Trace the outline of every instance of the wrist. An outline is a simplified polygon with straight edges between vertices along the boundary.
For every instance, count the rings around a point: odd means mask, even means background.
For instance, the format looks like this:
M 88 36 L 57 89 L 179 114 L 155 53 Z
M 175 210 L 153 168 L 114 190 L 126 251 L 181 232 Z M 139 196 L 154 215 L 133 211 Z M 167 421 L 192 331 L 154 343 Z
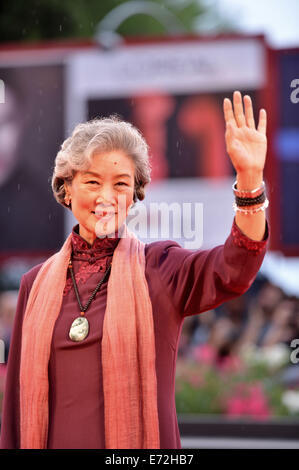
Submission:
M 238 172 L 236 176 L 237 186 L 238 190 L 252 190 L 257 188 L 260 187 L 263 181 L 263 172 L 261 171 L 248 171 L 250 170 L 242 172 Z

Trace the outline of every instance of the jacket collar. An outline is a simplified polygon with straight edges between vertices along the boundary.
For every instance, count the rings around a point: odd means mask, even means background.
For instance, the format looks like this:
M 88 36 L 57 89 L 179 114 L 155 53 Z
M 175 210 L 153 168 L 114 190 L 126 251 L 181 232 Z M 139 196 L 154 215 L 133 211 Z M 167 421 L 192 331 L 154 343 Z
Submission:
M 73 227 L 72 232 L 72 240 L 71 238 L 73 253 L 75 255 L 81 254 L 83 252 L 89 252 L 95 254 L 99 254 L 105 252 L 109 252 L 114 251 L 120 239 L 120 235 L 121 231 L 119 229 L 112 238 L 107 236 L 103 238 L 96 237 L 96 238 L 91 246 L 79 233 L 79 223 Z

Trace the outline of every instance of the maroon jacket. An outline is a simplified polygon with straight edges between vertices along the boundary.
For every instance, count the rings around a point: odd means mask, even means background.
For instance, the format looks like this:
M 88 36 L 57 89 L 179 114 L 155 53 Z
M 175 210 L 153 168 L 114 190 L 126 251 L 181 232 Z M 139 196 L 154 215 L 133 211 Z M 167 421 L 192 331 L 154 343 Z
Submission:
M 234 220 L 231 232 L 224 244 L 209 250 L 186 250 L 174 241 L 156 241 L 145 246 L 146 266 L 145 271 L 153 310 L 156 352 L 156 367 L 158 394 L 158 409 L 161 449 L 181 448 L 175 405 L 175 367 L 181 328 L 185 316 L 199 314 L 245 292 L 253 282 L 264 258 L 268 237 L 268 226 L 263 241 L 259 242 L 252 241 L 241 232 Z M 81 343 L 72 342 L 68 337 L 70 325 L 80 312 L 70 277 L 68 272 L 61 311 L 54 328 L 49 365 L 49 417 L 48 448 L 105 448 L 104 417 L 104 401 L 102 383 L 101 350 L 102 327 L 106 304 L 107 280 L 102 286 L 86 313 L 90 326 L 89 336 Z M 38 264 L 22 276 L 7 369 L 6 388 L 4 397 L 0 448 L 20 448 L 19 373 L 22 321 L 31 286 L 42 264 Z M 74 260 L 73 264 L 81 301 L 84 306 L 110 262 L 119 238 L 96 239 L 92 247 L 80 236 L 77 224 L 72 231 L 72 240 Z

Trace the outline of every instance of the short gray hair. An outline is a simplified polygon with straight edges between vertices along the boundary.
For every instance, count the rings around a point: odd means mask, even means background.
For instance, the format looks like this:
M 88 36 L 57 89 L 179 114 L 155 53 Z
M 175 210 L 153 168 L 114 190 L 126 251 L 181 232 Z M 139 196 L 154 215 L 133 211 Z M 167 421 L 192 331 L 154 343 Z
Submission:
M 74 129 L 71 136 L 65 140 L 56 156 L 54 170 L 52 178 L 52 188 L 54 196 L 58 203 L 70 209 L 66 204 L 64 199 L 66 195 L 65 182 L 70 183 L 77 171 L 83 171 L 87 170 L 91 163 L 92 157 L 96 150 L 99 153 L 117 150 L 122 151 L 134 160 L 135 168 L 134 195 L 133 197 L 134 203 L 145 198 L 145 187 L 151 180 L 150 174 L 151 168 L 149 160 L 148 145 L 138 129 L 128 122 L 122 120 L 115 114 L 105 118 L 97 118 L 77 125 Z

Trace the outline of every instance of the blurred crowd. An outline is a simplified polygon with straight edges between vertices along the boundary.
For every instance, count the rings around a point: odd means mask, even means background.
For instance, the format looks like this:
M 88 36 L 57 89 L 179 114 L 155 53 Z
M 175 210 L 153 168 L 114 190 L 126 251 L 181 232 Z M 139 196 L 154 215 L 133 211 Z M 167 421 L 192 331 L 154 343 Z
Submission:
M 274 351 L 278 352 L 278 346 L 285 350 L 289 349 L 288 357 L 292 351 L 291 342 L 297 338 L 299 347 L 299 299 L 294 296 L 289 296 L 278 286 L 270 282 L 264 275 L 259 274 L 249 290 L 243 295 L 233 299 L 212 310 L 186 318 L 183 326 L 178 355 L 182 358 L 195 357 L 199 361 L 203 360 L 219 367 L 238 365 L 239 359 L 245 351 L 255 349 L 261 356 L 264 351 L 271 351 L 273 361 L 275 360 Z M 292 369 L 293 377 L 289 377 L 289 382 L 296 382 L 299 386 L 299 374 L 298 367 Z M 290 366 L 299 361 L 299 353 L 292 355 L 298 361 L 294 362 L 289 361 Z

